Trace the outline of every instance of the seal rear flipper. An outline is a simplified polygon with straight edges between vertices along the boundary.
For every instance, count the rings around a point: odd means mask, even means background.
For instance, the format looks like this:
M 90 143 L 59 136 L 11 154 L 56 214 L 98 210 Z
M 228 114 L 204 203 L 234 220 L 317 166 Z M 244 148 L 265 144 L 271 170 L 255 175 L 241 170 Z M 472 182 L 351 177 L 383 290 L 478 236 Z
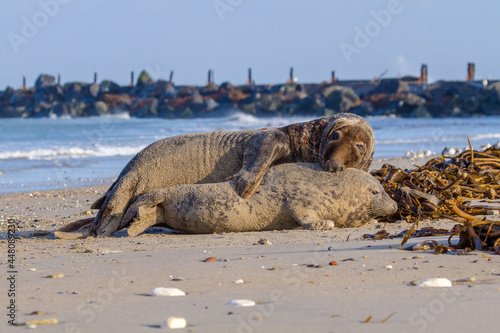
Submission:
M 92 204 L 90 208 L 93 209 L 100 209 L 106 199 L 109 192 L 106 192 L 104 195 L 99 198 Z
M 132 212 L 127 212 L 125 220 L 130 221 L 132 218 L 132 222 L 128 230 L 128 235 L 134 237 L 145 231 L 145 230 L 151 226 L 158 224 L 157 219 L 157 206 L 151 207 L 146 207 L 142 206 L 137 209 L 132 209 Z
M 107 197 L 114 187 L 117 182 L 116 180 L 101 197 L 100 197 L 92 204 L 90 208 L 93 209 L 100 209 Z
M 64 226 L 54 233 L 55 237 L 59 239 L 78 239 L 85 238 L 91 235 L 90 230 L 91 225 L 94 219 L 95 218 L 87 218 L 85 219 L 81 219 Z

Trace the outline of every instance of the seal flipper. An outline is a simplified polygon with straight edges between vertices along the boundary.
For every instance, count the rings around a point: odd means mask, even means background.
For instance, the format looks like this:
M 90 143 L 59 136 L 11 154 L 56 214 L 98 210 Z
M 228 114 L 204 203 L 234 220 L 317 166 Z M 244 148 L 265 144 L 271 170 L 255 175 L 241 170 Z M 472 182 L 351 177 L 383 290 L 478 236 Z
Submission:
M 57 231 L 55 232 L 54 236 L 59 239 L 78 239 L 85 238 L 90 236 L 90 227 L 95 218 L 87 218 L 85 219 L 77 220 L 62 227 Z
M 105 201 L 110 192 L 112 191 L 117 182 L 117 179 L 116 181 L 112 183 L 112 184 L 104 194 L 100 197 L 92 204 L 90 208 L 93 209 L 100 209 Z
M 156 219 L 157 213 L 157 206 L 151 207 L 146 207 L 143 206 L 139 207 L 129 214 L 127 211 L 126 217 L 130 217 L 130 215 L 135 215 L 130 226 L 128 230 L 128 235 L 134 237 L 138 235 L 144 231 L 148 228 L 154 225 L 158 224 Z
M 97 236 L 111 236 L 120 229 L 120 226 L 123 215 L 132 197 L 137 185 L 137 178 L 124 176 L 124 177 L 118 180 L 115 185 L 107 196 L 98 213 L 91 227 L 91 234 Z
M 315 211 L 311 210 L 306 210 L 300 211 L 292 208 L 292 213 L 297 222 L 306 229 L 319 230 L 331 230 L 335 229 L 335 223 L 330 220 L 321 220 Z
M 236 186 L 236 190 L 241 197 L 247 198 L 253 195 L 257 189 L 272 163 L 289 154 L 290 152 L 287 135 L 283 132 L 268 131 L 264 131 L 255 135 L 249 142 L 244 152 L 243 159 L 243 165 L 239 172 L 235 175 L 234 179 Z

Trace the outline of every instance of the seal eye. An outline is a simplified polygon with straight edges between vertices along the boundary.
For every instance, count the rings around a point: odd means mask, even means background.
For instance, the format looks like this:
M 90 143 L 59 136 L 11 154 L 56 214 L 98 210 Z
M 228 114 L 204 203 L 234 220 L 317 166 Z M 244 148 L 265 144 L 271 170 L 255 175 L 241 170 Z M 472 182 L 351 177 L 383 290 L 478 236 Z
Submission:
M 364 151 L 365 147 L 364 144 L 360 143 L 357 143 L 355 146 L 356 149 L 362 151 Z
M 372 190 L 372 194 L 375 195 L 379 194 L 379 191 L 377 190 Z

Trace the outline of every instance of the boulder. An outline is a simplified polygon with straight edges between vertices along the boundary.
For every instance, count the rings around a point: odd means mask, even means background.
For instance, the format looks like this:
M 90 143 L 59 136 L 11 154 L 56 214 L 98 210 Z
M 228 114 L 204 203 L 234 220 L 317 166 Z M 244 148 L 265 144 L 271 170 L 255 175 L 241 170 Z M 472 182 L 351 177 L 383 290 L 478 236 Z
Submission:
M 105 80 L 101 82 L 99 86 L 99 95 L 102 94 L 106 93 L 115 94 L 119 94 L 120 92 L 120 86 L 112 81 L 108 80 Z
M 55 77 L 47 74 L 41 74 L 37 79 L 35 83 L 35 89 L 38 90 L 42 88 L 53 86 L 55 82 Z
M 359 97 L 355 94 L 352 88 L 345 87 L 333 85 L 328 87 L 323 91 L 323 95 L 326 101 L 326 108 L 327 108 L 336 112 L 346 112 L 358 105 L 360 101 Z
M 144 69 L 140 74 L 137 80 L 137 86 L 141 86 L 142 87 L 153 83 L 154 82 L 149 75 Z
M 408 82 L 398 79 L 382 79 L 375 88 L 372 92 L 371 94 L 395 94 L 400 93 L 409 92 L 409 86 Z

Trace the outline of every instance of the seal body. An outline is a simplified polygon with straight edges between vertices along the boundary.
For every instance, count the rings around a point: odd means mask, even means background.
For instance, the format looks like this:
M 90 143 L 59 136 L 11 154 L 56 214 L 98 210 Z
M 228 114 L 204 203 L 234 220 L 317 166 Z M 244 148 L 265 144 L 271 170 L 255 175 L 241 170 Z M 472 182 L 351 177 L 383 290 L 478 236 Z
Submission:
M 89 230 L 89 235 L 97 235 L 108 236 L 124 227 L 123 214 L 127 208 L 139 195 L 157 189 L 162 189 L 187 184 L 213 183 L 225 181 L 233 177 L 238 194 L 245 198 L 250 197 L 257 189 L 268 168 L 272 165 L 290 162 L 319 162 L 327 171 L 338 171 L 344 168 L 355 168 L 367 170 L 372 160 L 374 149 L 374 136 L 370 125 L 361 117 L 348 113 L 343 113 L 332 116 L 321 118 L 307 122 L 294 124 L 279 128 L 227 132 L 223 131 L 189 134 L 166 138 L 150 145 L 137 154 L 124 168 L 116 181 L 103 196 L 92 205 L 92 209 L 100 209 Z
M 162 224 L 181 232 L 191 233 L 237 232 L 296 228 L 301 226 L 308 229 L 332 229 L 336 227 L 360 227 L 376 217 L 392 214 L 397 211 L 397 205 L 386 193 L 378 181 L 368 173 L 355 169 L 349 169 L 336 173 L 324 172 L 318 164 L 299 163 L 301 164 L 288 163 L 272 167 L 266 175 L 258 191 L 251 198 L 243 199 L 235 190 L 235 184 L 233 180 L 220 183 L 189 185 L 185 185 L 167 189 L 158 189 L 143 194 L 129 207 L 123 219 L 125 225 L 131 224 L 128 232 L 133 237 L 152 225 Z

